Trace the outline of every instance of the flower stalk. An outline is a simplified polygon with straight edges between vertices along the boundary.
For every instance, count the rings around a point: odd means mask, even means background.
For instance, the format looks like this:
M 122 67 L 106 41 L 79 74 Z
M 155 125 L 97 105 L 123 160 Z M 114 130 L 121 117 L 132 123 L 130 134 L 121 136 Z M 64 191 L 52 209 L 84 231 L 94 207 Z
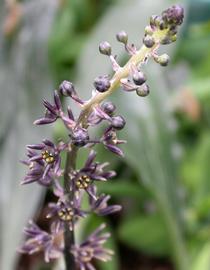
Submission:
M 110 58 L 114 74 L 111 79 L 106 75 L 97 77 L 94 81 L 95 90 L 90 100 L 84 101 L 79 97 L 72 82 L 65 81 L 60 85 L 59 90 L 54 92 L 54 102 L 43 101 L 46 112 L 43 117 L 34 122 L 38 125 L 51 124 L 61 119 L 70 137 L 67 141 L 56 144 L 46 139 L 41 143 L 27 146 L 27 160 L 22 161 L 30 169 L 21 184 L 36 182 L 46 187 L 52 187 L 54 194 L 57 198 L 57 203 L 50 203 L 47 218 L 53 218 L 49 233 L 44 231 L 33 223 L 25 230 L 28 239 L 21 248 L 20 252 L 32 254 L 39 251 L 44 252 L 47 261 L 57 258 L 63 254 L 65 259 L 66 270 L 74 270 L 78 268 L 82 270 L 95 269 L 92 259 L 98 259 L 104 261 L 110 260 L 113 254 L 110 250 L 102 247 L 111 234 L 102 232 L 106 225 L 102 225 L 97 229 L 81 244 L 75 243 L 74 231 L 79 218 L 84 218 L 89 214 L 95 214 L 101 216 L 109 215 L 121 210 L 121 205 L 108 205 L 110 196 L 105 194 L 98 194 L 96 182 L 107 181 L 117 174 L 113 171 L 107 171 L 105 168 L 109 163 L 100 163 L 95 161 L 96 153 L 92 148 L 99 143 L 112 153 L 122 157 L 125 156 L 119 145 L 126 142 L 117 138 L 117 133 L 125 127 L 126 121 L 121 115 L 116 115 L 116 106 L 110 102 L 104 102 L 109 96 L 121 86 L 126 92 L 136 92 L 137 96 L 145 97 L 150 93 L 149 87 L 146 83 L 146 78 L 141 67 L 146 64 L 149 58 L 153 58 L 155 62 L 163 66 L 168 65 L 169 57 L 165 54 L 159 57 L 158 49 L 161 44 L 169 44 L 176 40 L 177 27 L 183 22 L 183 8 L 177 5 L 163 12 L 161 16 L 151 16 L 149 25 L 145 29 L 145 34 L 142 47 L 138 50 L 135 45 L 128 43 L 128 36 L 123 30 L 116 35 L 117 40 L 123 44 L 126 51 L 131 57 L 124 67 L 120 67 L 112 53 L 111 45 L 107 42 L 102 42 L 99 46 L 99 52 Z M 65 113 L 59 96 L 70 97 L 80 107 L 81 111 L 79 117 L 75 117 L 69 106 Z M 78 170 L 76 166 L 77 154 L 81 147 L 90 149 L 88 157 L 83 167 Z M 90 138 L 89 129 L 103 122 L 107 122 L 101 138 Z M 84 196 L 88 196 L 89 208 L 83 210 L 82 203 Z M 65 169 L 61 167 L 61 152 L 66 152 Z M 56 240 L 62 235 L 62 241 Z M 62 185 L 61 178 L 65 179 Z
M 74 169 L 75 171 L 76 166 L 76 162 L 77 152 L 76 147 L 72 146 L 71 150 L 67 152 L 66 157 L 66 162 L 64 174 L 64 186 L 65 192 L 68 196 L 69 197 L 68 200 L 71 201 L 72 201 L 74 196 L 73 192 L 69 192 L 70 188 L 69 184 L 71 180 L 70 177 L 71 174 Z M 72 253 L 71 253 L 68 251 L 72 248 L 70 247 L 75 244 L 75 241 L 74 230 L 69 230 L 68 226 L 65 226 L 64 239 L 64 254 L 66 269 L 72 269 L 72 270 L 76 269 L 76 266 L 74 258 Z

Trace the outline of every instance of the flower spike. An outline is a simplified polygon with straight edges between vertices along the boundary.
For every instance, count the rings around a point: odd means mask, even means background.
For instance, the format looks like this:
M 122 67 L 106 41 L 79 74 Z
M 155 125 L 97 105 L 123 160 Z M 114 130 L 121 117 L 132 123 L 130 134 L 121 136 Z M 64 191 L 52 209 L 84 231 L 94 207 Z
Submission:
M 174 5 L 158 15 L 151 16 L 149 23 L 146 27 L 142 46 L 139 50 L 134 44 L 128 42 L 128 34 L 124 31 L 117 32 L 116 39 L 122 44 L 130 57 L 127 63 L 121 68 L 112 52 L 111 45 L 105 41 L 99 44 L 99 51 L 110 58 L 114 73 L 112 77 L 106 75 L 97 77 L 93 82 L 94 88 L 91 99 L 84 101 L 80 99 L 72 82 L 64 80 L 60 85 L 58 89 L 54 91 L 53 102 L 43 100 L 45 111 L 44 116 L 34 122 L 37 125 L 43 125 L 61 121 L 66 131 L 65 141 L 60 140 L 56 142 L 46 139 L 39 143 L 27 145 L 26 159 L 21 162 L 27 166 L 28 170 L 21 184 L 37 183 L 43 186 L 51 188 L 57 200 L 49 203 L 46 218 L 49 218 L 50 228 L 48 232 L 43 230 L 31 221 L 24 231 L 26 240 L 18 251 L 32 255 L 39 252 L 43 252 L 46 263 L 64 254 L 66 269 L 95 270 L 94 260 L 100 260 L 105 262 L 111 259 L 113 252 L 103 246 L 111 234 L 103 232 L 105 225 L 101 225 L 85 240 L 79 244 L 74 242 L 74 233 L 80 220 L 93 213 L 99 216 L 114 214 L 122 209 L 121 205 L 109 205 L 111 196 L 107 194 L 98 194 L 96 184 L 100 185 L 101 182 L 109 181 L 116 176 L 116 171 L 106 169 L 109 163 L 97 161 L 97 154 L 93 149 L 95 145 L 100 144 L 113 153 L 123 158 L 124 154 L 119 145 L 124 144 L 125 140 L 118 139 L 118 132 L 126 127 L 126 121 L 123 116 L 116 113 L 116 106 L 111 102 L 106 100 L 120 85 L 127 93 L 134 92 L 141 97 L 149 96 L 150 88 L 147 83 L 147 77 L 142 70 L 149 59 L 153 58 L 155 62 L 163 66 L 167 66 L 169 62 L 169 56 L 165 53 L 158 55 L 159 46 L 172 43 L 176 40 L 179 27 L 183 21 L 184 11 L 180 5 Z M 66 97 L 70 97 L 80 108 L 79 114 L 74 114 L 71 105 L 64 108 L 61 100 Z M 81 148 L 89 152 L 83 165 L 79 167 L 77 163 L 77 155 Z M 100 124 L 103 128 L 103 133 L 97 138 L 93 137 L 91 129 Z M 84 204 L 84 197 L 88 198 Z

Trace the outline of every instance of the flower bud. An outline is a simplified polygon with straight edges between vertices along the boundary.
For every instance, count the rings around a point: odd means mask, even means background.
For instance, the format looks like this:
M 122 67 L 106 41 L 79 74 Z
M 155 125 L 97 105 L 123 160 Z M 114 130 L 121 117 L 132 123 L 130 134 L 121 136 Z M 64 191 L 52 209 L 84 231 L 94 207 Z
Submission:
M 183 7 L 182 7 L 179 5 L 173 5 L 173 6 L 164 11 L 163 10 L 162 16 L 165 21 L 170 24 L 181 25 L 183 21 L 184 15 L 184 11 Z
M 111 83 L 110 85 L 110 79 L 109 81 L 108 76 L 101 76 L 97 77 L 94 81 L 94 85 L 97 91 L 102 92 L 103 92 L 107 91 L 110 87 Z
M 151 35 L 149 36 L 153 35 L 153 28 L 152 30 L 151 25 L 150 27 L 149 25 L 145 27 L 145 35 Z
M 75 146 L 81 147 L 87 144 L 89 140 L 89 135 L 87 130 L 83 128 L 79 127 L 77 127 L 70 136 L 71 136 L 72 142 Z
M 101 54 L 107 55 L 110 56 L 111 54 L 111 46 L 108 42 L 104 41 L 105 42 L 101 42 L 99 46 L 99 50 Z
M 118 41 L 124 44 L 127 44 L 128 38 L 128 36 L 126 32 L 124 31 L 120 31 L 120 32 L 116 34 L 116 37 Z
M 143 38 L 143 42 L 146 47 L 149 48 L 153 47 L 155 43 L 154 38 L 151 36 L 147 35 Z
M 150 18 L 150 26 L 153 27 L 155 26 L 155 20 L 157 16 L 158 15 L 152 15 Z
M 170 60 L 170 57 L 166 54 L 162 54 L 162 55 L 155 57 L 154 56 L 154 60 L 162 66 L 167 66 Z
M 111 118 L 113 119 L 112 120 L 111 123 L 112 127 L 119 130 L 123 129 L 126 123 L 125 119 L 121 116 L 115 116 Z
M 162 45 L 166 45 L 171 43 L 172 42 L 171 39 L 170 35 L 166 35 L 165 37 L 160 40 L 160 42 Z
M 168 25 L 162 18 L 159 22 L 159 29 L 162 30 L 166 29 L 168 26 Z
M 71 95 L 75 93 L 74 85 L 70 82 L 66 80 L 65 80 L 60 84 L 59 89 L 60 93 L 64 96 L 73 96 Z
M 136 85 L 143 85 L 141 84 L 145 83 L 146 79 L 146 77 L 143 72 L 139 71 L 135 71 L 137 72 L 134 72 L 132 76 L 133 80 Z
M 103 103 L 102 106 L 103 111 L 109 115 L 112 115 L 113 113 L 116 109 L 116 106 L 111 102 L 110 101 Z
M 171 38 L 171 42 L 175 42 L 177 39 L 177 35 L 175 34 L 176 35 L 172 35 Z
M 137 95 L 143 97 L 144 97 L 148 96 L 150 92 L 149 87 L 147 84 L 145 84 L 143 85 L 136 90 Z

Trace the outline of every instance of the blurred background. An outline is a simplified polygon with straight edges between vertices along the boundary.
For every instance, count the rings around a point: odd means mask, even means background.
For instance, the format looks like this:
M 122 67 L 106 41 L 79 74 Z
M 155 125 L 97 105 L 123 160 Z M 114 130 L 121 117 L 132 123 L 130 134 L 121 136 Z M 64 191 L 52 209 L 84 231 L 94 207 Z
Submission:
M 91 231 L 100 223 L 105 221 L 113 235 L 107 245 L 116 252 L 111 262 L 97 265 L 98 270 L 188 270 L 186 264 L 190 270 L 210 270 L 210 264 L 210 37 L 210 0 L 180 0 L 186 11 L 185 21 L 175 44 L 161 47 L 161 51 L 169 54 L 172 60 L 168 68 L 162 68 L 151 60 L 145 69 L 151 90 L 150 96 L 145 99 L 119 91 L 111 98 L 118 105 L 118 112 L 127 119 L 127 127 L 119 136 L 128 142 L 123 148 L 125 153 L 125 160 L 114 157 L 101 147 L 97 149 L 100 161 L 110 160 L 113 168 L 119 173 L 116 178 L 107 183 L 98 185 L 99 191 L 111 194 L 113 203 L 123 204 L 123 212 L 102 220 L 93 216 L 83 221 L 80 227 L 80 237 Z M 23 158 L 26 144 L 37 143 L 45 137 L 57 139 L 64 135 L 64 131 L 59 124 L 51 128 L 34 127 L 32 123 L 43 114 L 42 98 L 51 99 L 53 91 L 64 79 L 72 81 L 82 97 L 86 98 L 90 96 L 93 81 L 96 76 L 112 72 L 107 58 L 98 53 L 98 45 L 100 41 L 106 40 L 110 42 L 121 63 L 126 59 L 122 46 L 115 41 L 115 34 L 123 29 L 128 33 L 129 39 L 139 47 L 142 42 L 144 28 L 148 23 L 150 15 L 158 14 L 176 1 L 169 0 L 26 0 L 1 0 L 0 17 L 0 194 L 0 269 L 9 270 L 63 270 L 61 262 L 43 263 L 43 254 L 32 256 L 20 256 L 16 251 L 22 240 L 22 230 L 28 219 L 33 218 L 45 230 L 49 225 L 45 218 L 47 203 L 54 198 L 51 192 L 34 184 L 21 187 L 19 183 L 25 173 L 25 167 L 18 162 Z M 82 155 L 79 162 L 83 162 Z

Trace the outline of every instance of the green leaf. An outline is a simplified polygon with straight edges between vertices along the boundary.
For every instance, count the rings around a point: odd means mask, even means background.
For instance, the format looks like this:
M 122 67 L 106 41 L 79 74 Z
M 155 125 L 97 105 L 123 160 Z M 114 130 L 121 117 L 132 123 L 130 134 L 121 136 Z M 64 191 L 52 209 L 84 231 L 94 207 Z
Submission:
M 210 171 L 209 161 L 210 159 L 210 140 L 208 132 L 204 132 L 201 135 L 197 145 L 194 146 L 194 148 L 189 150 L 185 156 L 185 158 L 182 164 L 182 168 L 181 172 L 182 178 L 185 184 L 188 189 L 188 196 L 196 214 L 202 218 L 209 216 L 209 207 L 210 185 L 209 179 Z
M 124 243 L 132 248 L 142 251 L 151 255 L 164 256 L 169 254 L 170 250 L 170 246 L 169 241 L 167 237 L 165 225 L 158 214 L 153 216 L 148 216 L 134 217 L 127 220 L 123 221 L 119 228 L 118 232 L 119 238 Z
M 194 261 L 192 270 L 209 270 L 210 266 L 210 245 L 209 243 L 205 245 L 198 254 L 195 260 Z

